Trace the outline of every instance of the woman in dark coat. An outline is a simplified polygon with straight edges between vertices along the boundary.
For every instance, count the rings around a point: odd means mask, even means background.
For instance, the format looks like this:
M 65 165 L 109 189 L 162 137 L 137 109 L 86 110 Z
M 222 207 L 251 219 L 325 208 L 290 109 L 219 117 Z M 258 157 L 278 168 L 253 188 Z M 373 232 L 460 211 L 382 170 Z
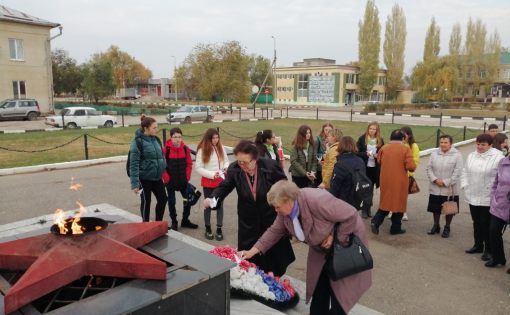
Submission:
M 338 152 L 337 161 L 334 167 L 330 190 L 331 194 L 355 207 L 353 193 L 353 178 L 351 170 L 359 169 L 363 173 L 365 173 L 365 163 L 360 157 L 356 155 L 357 148 L 353 138 L 349 136 L 343 136 L 340 141 L 337 150 Z
M 251 141 L 243 140 L 233 149 L 237 160 L 229 166 L 225 179 L 211 194 L 203 203 L 204 208 L 210 207 L 213 197 L 221 201 L 235 188 L 238 196 L 237 208 L 238 220 L 238 250 L 249 250 L 261 236 L 273 223 L 277 215 L 276 211 L 268 203 L 266 195 L 273 184 L 280 180 L 287 178 L 276 161 L 259 157 L 257 148 Z M 296 259 L 288 236 L 283 236 L 273 248 L 262 255 L 258 255 L 250 260 L 266 272 L 273 272 L 277 277 L 284 274 L 288 265 Z

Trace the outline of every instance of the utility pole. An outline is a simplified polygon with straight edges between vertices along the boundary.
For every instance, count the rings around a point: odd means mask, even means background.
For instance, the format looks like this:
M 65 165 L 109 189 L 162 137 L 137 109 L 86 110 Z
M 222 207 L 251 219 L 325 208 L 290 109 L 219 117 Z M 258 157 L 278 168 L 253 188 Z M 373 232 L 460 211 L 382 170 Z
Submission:
M 175 56 L 171 56 L 174 60 L 174 71 L 173 75 L 174 79 L 174 91 L 175 101 L 177 104 L 178 99 L 177 94 L 177 85 L 176 68 L 176 60 Z
M 277 106 L 276 105 L 277 95 L 277 84 L 276 65 L 277 56 L 276 53 L 276 40 L 275 36 L 271 36 L 273 39 L 274 54 L 273 61 L 273 77 L 274 81 L 273 98 L 273 107 Z

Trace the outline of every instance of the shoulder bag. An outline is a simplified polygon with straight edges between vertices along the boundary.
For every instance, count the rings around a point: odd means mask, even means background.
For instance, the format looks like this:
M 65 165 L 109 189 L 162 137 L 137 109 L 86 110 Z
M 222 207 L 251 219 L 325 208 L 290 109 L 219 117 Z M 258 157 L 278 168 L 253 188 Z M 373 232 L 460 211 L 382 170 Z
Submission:
M 329 278 L 335 281 L 373 268 L 373 260 L 368 248 L 364 245 L 359 237 L 352 233 L 349 236 L 349 242 L 348 246 L 344 247 L 341 245 L 337 237 L 337 233 L 340 223 L 336 223 L 334 227 L 333 236 L 333 247 L 329 254 L 326 262 L 326 266 Z
M 417 193 L 420 192 L 420 189 L 417 183 L 417 182 L 413 176 L 409 176 L 409 180 L 408 193 L 411 194 Z
M 456 202 L 454 201 L 453 186 L 450 186 L 449 193 L 447 199 L 442 205 L 441 210 L 441 214 L 446 215 L 454 215 L 458 213 L 458 206 Z

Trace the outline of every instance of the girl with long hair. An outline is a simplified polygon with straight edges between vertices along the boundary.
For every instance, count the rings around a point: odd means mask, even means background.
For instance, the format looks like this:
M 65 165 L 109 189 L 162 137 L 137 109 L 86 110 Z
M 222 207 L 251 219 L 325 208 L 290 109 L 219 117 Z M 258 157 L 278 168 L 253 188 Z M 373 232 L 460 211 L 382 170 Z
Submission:
M 316 151 L 311 129 L 308 125 L 303 125 L 298 128 L 295 138 L 292 143 L 293 146 L 290 155 L 290 165 L 289 171 L 292 176 L 292 181 L 295 182 L 298 187 L 302 188 L 312 186 L 316 178 L 317 165 L 318 163 L 316 156 Z
M 319 133 L 316 137 L 315 140 L 316 156 L 318 160 L 316 174 L 316 178 L 314 182 L 314 186 L 318 186 L 323 182 L 322 173 L 322 168 L 325 155 L 329 148 L 329 144 L 327 138 L 329 134 L 334 128 L 334 127 L 331 123 L 327 122 L 327 123 L 323 124 Z
M 283 168 L 283 161 L 281 161 L 278 152 L 277 139 L 272 130 L 266 129 L 267 130 L 259 131 L 256 136 L 255 143 L 261 157 L 268 158 L 275 161 Z
M 226 170 L 229 165 L 227 154 L 221 143 L 218 131 L 214 128 L 209 128 L 205 133 L 197 148 L 197 152 L 195 164 L 196 171 L 202 176 L 201 181 L 201 185 L 203 188 L 204 198 L 208 198 L 214 189 L 219 186 L 224 179 Z M 207 207 L 204 211 L 205 233 L 205 237 L 210 240 L 214 238 L 220 242 L 223 238 L 222 228 L 223 222 L 223 200 L 220 200 L 215 208 Z M 211 210 L 216 210 L 216 214 L 217 226 L 216 233 L 213 237 L 211 226 Z
M 369 177 L 373 184 L 372 188 L 379 188 L 379 184 L 380 166 L 377 160 L 377 154 L 380 148 L 384 145 L 384 141 L 381 135 L 380 126 L 378 122 L 374 121 L 369 123 L 364 134 L 359 137 L 357 143 L 358 153 L 357 155 L 363 159 L 365 163 L 367 177 Z M 362 217 L 365 218 L 371 217 L 371 209 L 362 209 Z
M 409 126 L 405 126 L 400 129 L 403 133 L 405 137 L 404 140 L 404 144 L 405 144 L 411 149 L 414 163 L 415 163 L 417 169 L 420 163 L 420 150 L 418 145 L 415 140 L 412 130 Z M 404 213 L 402 220 L 407 222 L 408 218 L 407 213 Z M 408 171 L 408 176 L 410 177 L 415 175 L 415 171 Z

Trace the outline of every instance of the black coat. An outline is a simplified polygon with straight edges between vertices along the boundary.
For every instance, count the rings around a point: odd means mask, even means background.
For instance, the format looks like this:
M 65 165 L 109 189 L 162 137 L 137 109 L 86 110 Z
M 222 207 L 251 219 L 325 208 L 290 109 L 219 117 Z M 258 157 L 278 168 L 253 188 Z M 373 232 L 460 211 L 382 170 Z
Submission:
M 362 158 L 366 166 L 368 162 L 367 150 L 366 139 L 366 135 L 364 134 L 359 137 L 359 138 L 357 142 L 358 153 L 356 154 L 361 158 Z M 380 166 L 377 159 L 375 159 L 375 172 L 369 173 L 367 173 L 367 175 L 376 186 L 378 189 L 380 182 Z M 379 152 L 380 148 L 384 145 L 384 141 L 385 140 L 381 139 L 381 144 L 377 146 L 377 151 L 375 152 Z
M 223 200 L 235 187 L 238 197 L 237 207 L 238 221 L 238 250 L 249 250 L 269 227 L 272 225 L 277 215 L 275 209 L 268 204 L 266 195 L 273 184 L 280 180 L 288 178 L 277 164 L 277 162 L 270 159 L 262 158 L 257 161 L 257 179 L 256 200 L 253 199 L 245 173 L 239 166 L 237 162 L 232 163 L 228 168 L 225 180 L 212 192 L 210 198 L 215 197 Z M 288 265 L 295 260 L 289 237 L 283 237 L 274 247 L 263 255 L 254 256 L 250 261 L 256 264 L 266 272 L 270 271 L 279 276 L 284 274 Z
M 337 156 L 337 161 L 334 167 L 333 173 L 330 186 L 330 193 L 336 197 L 354 206 L 353 193 L 353 182 L 352 173 L 348 170 L 360 169 L 361 173 L 366 171 L 364 161 L 354 153 L 344 153 Z

